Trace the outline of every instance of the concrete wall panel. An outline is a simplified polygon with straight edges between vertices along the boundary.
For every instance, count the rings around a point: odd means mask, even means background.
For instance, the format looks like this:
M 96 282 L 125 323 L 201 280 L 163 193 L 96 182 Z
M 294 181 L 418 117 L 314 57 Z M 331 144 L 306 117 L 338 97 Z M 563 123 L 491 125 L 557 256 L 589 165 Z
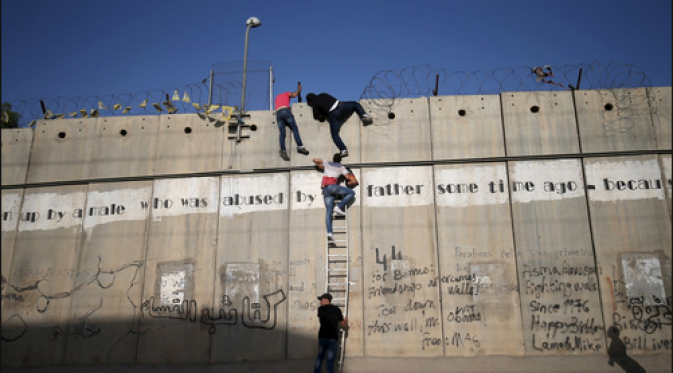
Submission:
M 672 138 L 673 134 L 672 127 L 672 112 L 671 87 L 654 87 L 647 90 L 652 112 L 652 119 L 657 146 L 657 149 L 664 150 L 671 150 L 672 146 Z
M 285 167 L 290 165 L 281 159 L 279 153 L 280 147 L 278 139 L 279 135 L 275 115 L 272 111 L 250 111 L 250 118 L 245 118 L 245 123 L 256 127 L 255 132 L 246 127 L 242 127 L 242 135 L 249 136 L 249 138 L 244 138 L 239 142 L 231 138 L 235 133 L 230 133 L 230 128 L 225 129 L 225 150 L 223 154 L 223 170 L 246 170 Z M 287 150 L 291 158 L 298 157 L 306 157 L 298 154 L 293 155 L 292 147 L 288 147 Z
M 207 363 L 210 359 L 210 342 L 209 325 L 201 322 L 199 310 L 210 306 L 213 298 L 215 275 L 214 263 L 217 241 L 219 178 L 156 179 L 153 191 L 151 220 L 144 280 L 141 328 L 144 332 L 139 336 L 138 363 Z
M 432 159 L 430 117 L 428 99 L 422 96 L 421 98 L 405 99 L 396 100 L 391 109 L 395 115 L 394 119 L 385 119 L 385 115 L 375 117 L 373 125 L 361 129 L 362 147 L 362 162 L 368 163 L 373 162 L 420 161 L 427 161 Z M 381 100 L 363 100 L 361 103 L 367 112 L 376 111 L 375 107 L 382 104 Z M 353 118 L 357 121 L 357 115 Z
M 508 156 L 579 153 L 578 135 L 571 92 L 502 92 L 501 101 L 505 131 L 506 149 Z
M 471 158 L 500 157 L 505 156 L 501 108 L 500 109 L 500 95 L 486 95 L 484 96 L 442 96 L 429 98 L 432 129 L 432 142 L 433 160 Z
M 34 133 L 32 129 L 25 128 L 23 129 L 2 129 L 1 134 L 2 138 L 1 147 L 1 181 L 2 185 L 8 185 L 21 184 L 26 181 Z
M 590 232 L 581 165 L 579 160 L 568 159 L 547 161 L 511 162 L 509 166 L 513 218 L 521 301 L 522 319 L 526 352 L 530 355 L 547 354 L 589 354 L 606 352 L 605 335 L 598 290 L 597 277 Z
M 161 115 L 159 121 L 158 138 L 156 156 L 155 174 L 159 175 L 168 174 L 191 173 L 215 171 L 222 171 L 222 162 L 225 144 L 224 139 L 226 128 L 224 122 L 217 121 L 197 114 L 180 114 L 176 115 Z
M 91 155 L 94 144 L 93 140 L 97 124 L 97 118 L 77 118 L 79 119 L 49 120 L 39 120 L 35 127 L 35 132 L 28 172 L 27 183 L 88 179 L 89 175 Z
M 439 289 L 433 286 L 438 271 L 432 171 L 432 167 L 400 167 L 364 170 L 362 179 L 363 207 L 363 257 L 365 292 L 364 309 L 365 337 L 365 355 L 370 356 L 440 356 L 444 354 L 439 297 Z
M 442 313 L 446 350 L 447 356 L 472 356 L 486 354 L 523 355 L 524 347 L 521 323 L 515 254 L 513 241 L 506 164 L 492 164 L 435 166 L 435 196 L 437 208 L 437 227 L 441 275 L 434 280 L 441 289 Z
M 149 203 L 152 193 L 152 181 L 122 183 L 93 184 L 89 187 L 84 215 L 82 244 L 77 269 L 82 275 L 78 282 L 87 284 L 73 295 L 69 334 L 65 358 L 65 364 L 111 363 L 118 364 L 131 364 L 136 362 L 142 286 L 141 282 L 144 269 L 150 209 L 142 202 Z
M 607 326 L 617 328 L 608 336 L 621 339 L 629 353 L 655 353 L 670 349 L 671 341 L 671 251 L 671 220 L 667 210 L 661 170 L 656 156 L 647 155 L 630 157 L 585 159 L 587 183 L 589 190 L 589 202 L 597 264 L 601 274 L 602 307 Z
M 622 89 L 587 91 L 575 91 L 575 102 L 582 147 L 582 152 L 596 152 L 656 149 L 655 136 L 646 89 L 640 88 L 638 89 Z
M 288 173 L 224 177 L 221 181 L 218 246 L 215 264 L 216 276 L 215 295 L 210 315 L 213 321 L 211 329 L 212 335 L 211 362 L 282 359 L 286 357 L 287 308 L 288 280 L 287 270 L 288 246 L 288 192 L 289 186 Z
M 94 135 L 94 141 L 98 145 L 94 146 L 90 168 L 90 178 L 94 179 L 99 178 L 126 177 L 154 175 L 154 169 L 160 116 L 148 116 L 110 117 L 100 119 Z
M 301 358 L 314 357 L 318 351 L 317 343 L 319 324 L 316 312 L 320 304 L 316 297 L 326 292 L 327 268 L 327 248 L 325 218 L 326 214 L 324 202 L 320 187 L 322 172 L 314 171 L 291 172 L 290 205 L 289 302 L 288 345 L 288 358 Z M 349 270 L 349 279 L 351 283 L 347 315 L 350 326 L 346 343 L 346 353 L 353 356 L 362 356 L 364 352 L 362 305 L 362 296 L 363 290 L 360 221 L 361 190 L 359 186 L 354 189 L 356 196 L 348 210 Z M 344 234 L 337 233 L 338 229 L 334 229 L 334 239 L 342 239 Z M 357 169 L 352 169 L 359 181 L 361 175 Z M 344 225 L 335 218 L 333 227 Z M 333 292 L 333 297 L 340 297 L 339 292 Z M 335 248 L 329 251 L 334 253 Z
M 5 286 L 17 295 L 9 299 L 5 299 L 3 311 L 3 328 L 2 355 L 3 365 L 50 365 L 63 363 L 66 340 L 77 335 L 69 335 L 70 310 L 74 294 L 86 286 L 85 275 L 77 270 L 77 261 L 83 209 L 85 205 L 86 186 L 69 186 L 32 189 L 25 191 L 10 273 Z
M 313 119 L 312 108 L 305 103 L 294 103 L 292 108 L 300 133 L 304 145 L 310 152 L 309 158 L 296 153 L 296 144 L 291 148 L 293 153 L 289 153 L 292 166 L 304 166 L 311 163 L 311 159 L 315 157 L 320 158 L 327 158 L 331 159 L 332 155 L 339 152 L 339 150 L 332 140 L 328 121 L 320 122 Z M 339 135 L 349 151 L 349 156 L 343 160 L 352 163 L 358 163 L 362 161 L 361 146 L 361 131 L 363 131 L 362 124 L 355 112 L 342 126 Z M 286 136 L 290 137 L 289 131 Z M 286 138 L 286 143 L 290 140 Z M 294 137 L 292 142 L 294 145 Z

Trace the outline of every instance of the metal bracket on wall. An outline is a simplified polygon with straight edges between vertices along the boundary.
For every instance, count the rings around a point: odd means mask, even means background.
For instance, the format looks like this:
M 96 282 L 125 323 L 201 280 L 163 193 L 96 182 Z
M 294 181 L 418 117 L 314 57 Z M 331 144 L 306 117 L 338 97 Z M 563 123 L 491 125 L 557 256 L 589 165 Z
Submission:
M 250 134 L 243 134 L 243 129 L 252 130 L 254 125 L 246 124 L 243 119 L 245 118 L 249 118 L 251 114 L 247 114 L 232 114 L 231 119 L 228 125 L 229 132 L 228 133 L 228 139 L 236 139 L 237 142 L 239 142 L 244 138 L 250 138 Z

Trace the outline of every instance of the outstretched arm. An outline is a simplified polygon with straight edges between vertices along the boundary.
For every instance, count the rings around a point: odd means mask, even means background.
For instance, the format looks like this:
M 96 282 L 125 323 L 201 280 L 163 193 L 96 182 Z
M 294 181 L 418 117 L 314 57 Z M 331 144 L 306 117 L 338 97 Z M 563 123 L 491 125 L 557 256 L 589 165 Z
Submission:
M 313 160 L 314 164 L 322 170 L 324 170 L 323 160 L 318 158 L 314 158 Z
M 302 89 L 302 87 L 300 83 L 299 82 L 297 91 L 294 92 L 290 94 L 289 98 L 294 98 L 298 96 L 300 93 Z

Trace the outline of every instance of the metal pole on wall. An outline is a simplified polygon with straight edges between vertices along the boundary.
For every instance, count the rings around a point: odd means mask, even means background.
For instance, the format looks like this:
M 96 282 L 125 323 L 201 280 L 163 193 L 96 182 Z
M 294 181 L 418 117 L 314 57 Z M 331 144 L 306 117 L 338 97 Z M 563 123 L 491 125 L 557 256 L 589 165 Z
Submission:
M 273 69 L 271 65 L 270 67 L 270 75 L 269 100 L 269 110 L 273 110 L 273 85 L 274 81 L 273 74 Z
M 247 68 L 248 43 L 249 39 L 249 33 L 251 28 L 255 28 L 260 26 L 261 22 L 258 18 L 254 17 L 250 17 L 246 22 L 247 27 L 246 30 L 244 50 L 243 77 L 242 75 L 242 87 L 241 104 L 240 113 L 243 114 L 245 109 L 246 90 Z
M 210 75 L 209 91 L 208 102 L 208 106 L 211 106 L 212 102 L 212 98 L 213 82 L 213 77 L 214 75 L 213 70 L 211 70 Z

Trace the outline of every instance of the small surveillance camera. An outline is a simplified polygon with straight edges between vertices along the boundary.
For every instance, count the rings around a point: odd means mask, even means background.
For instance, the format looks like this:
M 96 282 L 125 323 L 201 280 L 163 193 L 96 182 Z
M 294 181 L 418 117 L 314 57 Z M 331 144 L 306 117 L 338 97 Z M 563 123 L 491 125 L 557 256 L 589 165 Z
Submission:
M 261 26 L 261 21 L 256 17 L 251 17 L 246 21 L 246 25 L 252 27 L 250 28 L 255 28 Z

